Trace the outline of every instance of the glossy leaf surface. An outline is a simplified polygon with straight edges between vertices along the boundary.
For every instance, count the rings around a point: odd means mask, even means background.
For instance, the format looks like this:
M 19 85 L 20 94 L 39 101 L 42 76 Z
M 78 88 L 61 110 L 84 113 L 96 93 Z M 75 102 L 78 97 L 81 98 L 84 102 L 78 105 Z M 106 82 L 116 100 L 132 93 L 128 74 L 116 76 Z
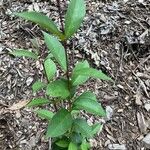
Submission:
M 97 78 L 103 80 L 113 80 L 111 78 L 106 75 L 101 71 L 97 70 L 93 68 L 81 68 L 83 69 L 79 69 L 74 72 L 74 75 L 82 75 L 83 76 Z
M 72 142 L 70 142 L 68 149 L 69 150 L 78 150 L 78 149 L 77 145 Z
M 48 110 L 44 109 L 40 109 L 36 111 L 35 111 L 40 118 L 44 119 L 51 120 L 54 115 L 54 113 Z
M 47 78 L 50 82 L 51 78 L 52 80 L 53 78 L 54 77 L 57 70 L 56 67 L 55 63 L 50 59 L 46 59 L 44 63 L 45 73 L 46 71 Z
M 90 144 L 86 142 L 82 142 L 81 147 L 80 145 L 81 149 L 82 150 L 89 150 L 90 146 Z
M 44 36 L 44 39 L 47 46 L 50 51 L 56 60 L 60 65 L 62 68 L 62 69 L 66 71 L 67 69 L 66 59 L 65 50 L 61 43 L 59 42 L 57 38 L 53 37 L 54 36 L 47 34 L 49 33 L 43 32 Z
M 47 99 L 43 98 L 36 98 L 32 100 L 31 99 L 31 103 L 30 101 L 27 106 L 30 107 L 41 106 L 47 104 L 49 104 L 51 102 Z
M 102 125 L 98 123 L 96 123 L 90 127 L 92 127 L 92 134 L 94 135 L 99 132 L 102 128 Z
M 82 136 L 87 137 L 91 137 L 92 128 L 87 124 L 86 120 L 82 119 L 75 119 L 74 121 L 74 125 L 75 131 L 82 134 Z
M 85 68 L 89 68 L 89 63 L 86 61 L 82 62 L 80 62 L 76 64 L 75 68 L 73 70 L 73 74 L 71 80 L 72 78 L 72 84 L 75 86 L 82 84 L 88 80 L 86 79 L 90 78 L 85 76 L 79 75 L 75 75 L 74 73 L 78 70 Z
M 47 138 L 50 137 L 57 137 L 63 135 L 65 133 L 71 128 L 72 124 L 72 117 L 70 113 L 70 111 L 69 113 L 66 109 L 62 109 L 58 111 L 53 117 L 51 121 L 52 122 L 49 122 L 48 128 L 46 136 Z
M 75 33 L 80 26 L 82 22 L 86 12 L 86 7 L 84 1 L 85 0 L 70 0 L 70 1 L 67 11 L 65 18 L 65 35 L 67 39 Z
M 73 132 L 71 136 L 71 141 L 72 141 L 78 145 L 80 145 L 82 142 L 83 138 L 80 133 L 74 132 Z
M 19 57 L 24 57 L 22 56 L 30 58 L 37 59 L 38 57 L 35 53 L 31 52 L 28 50 L 21 49 L 17 49 L 9 53 L 12 55 Z
M 59 79 L 61 80 L 56 80 L 48 84 L 47 89 L 46 91 L 47 95 L 54 97 L 56 97 L 67 98 L 70 94 L 69 90 L 68 89 L 68 84 L 67 80 Z
M 57 146 L 64 148 L 67 148 L 69 144 L 69 141 L 65 139 L 60 139 L 62 140 L 57 140 L 59 141 L 55 142 Z
M 36 92 L 40 90 L 45 87 L 46 87 L 46 84 L 40 81 L 36 81 L 32 86 L 33 93 L 34 92 Z
M 49 18 L 45 15 L 41 13 L 33 11 L 29 11 L 31 12 L 24 12 L 18 13 L 14 13 L 15 15 L 22 18 L 33 22 L 37 24 L 42 28 L 50 32 L 51 33 L 55 34 L 61 37 L 62 35 L 62 34 L 58 29 L 54 22 Z
M 94 94 L 90 92 L 86 92 L 82 94 L 75 100 L 74 104 L 75 106 L 75 108 L 82 110 L 82 109 L 85 110 L 90 113 L 101 116 L 106 116 L 106 114 L 104 110 L 100 104 L 98 103 Z

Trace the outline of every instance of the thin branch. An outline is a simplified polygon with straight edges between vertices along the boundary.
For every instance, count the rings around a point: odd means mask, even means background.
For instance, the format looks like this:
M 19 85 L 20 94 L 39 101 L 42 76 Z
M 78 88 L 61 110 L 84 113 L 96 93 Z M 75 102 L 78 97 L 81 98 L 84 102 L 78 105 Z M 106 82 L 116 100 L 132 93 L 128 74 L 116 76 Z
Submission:
M 63 44 L 65 49 L 66 59 L 67 68 L 66 75 L 68 82 L 68 88 L 70 92 L 71 90 L 70 85 L 70 81 L 69 68 L 69 58 L 67 52 L 66 40 L 65 42 L 64 40 Z M 72 104 L 70 100 L 68 102 L 69 106 L 69 110 L 71 110 Z
M 69 59 L 67 51 L 67 48 L 66 41 L 64 41 L 63 44 L 65 51 L 66 59 L 66 63 L 67 67 L 66 76 L 69 82 L 70 79 L 69 72 Z
M 67 60 L 69 60 L 68 56 L 67 51 L 66 41 L 63 41 L 62 43 L 65 49 L 66 61 L 67 65 L 66 63 L 67 67 L 66 75 L 69 83 L 70 78 L 69 75 L 69 61 Z M 63 21 L 62 17 L 63 19 L 61 11 L 61 5 L 60 0 L 57 0 L 57 3 L 59 14 L 61 25 L 61 27 L 64 34 L 64 28 Z
M 63 45 L 65 50 L 66 60 L 66 64 L 67 68 L 66 75 L 68 82 L 68 86 L 69 92 L 71 90 L 70 87 L 70 82 L 69 67 L 69 59 L 67 51 L 67 45 L 66 40 L 62 42 Z M 59 13 L 60 20 L 62 32 L 64 33 L 64 28 L 63 21 L 62 17 L 61 8 L 60 0 L 57 0 L 57 4 Z M 69 110 L 71 110 L 72 103 L 70 102 L 72 101 L 68 101 L 69 105 Z

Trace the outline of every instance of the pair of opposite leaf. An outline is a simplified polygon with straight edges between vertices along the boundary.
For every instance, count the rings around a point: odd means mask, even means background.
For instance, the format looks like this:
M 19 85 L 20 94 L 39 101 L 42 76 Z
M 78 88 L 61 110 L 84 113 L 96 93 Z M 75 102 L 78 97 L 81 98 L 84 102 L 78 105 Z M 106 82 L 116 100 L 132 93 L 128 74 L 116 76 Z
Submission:
M 33 12 L 12 13 L 15 15 L 22 18 L 33 22 L 39 25 L 42 29 L 47 31 L 55 35 L 62 41 L 66 40 L 74 34 L 80 26 L 82 22 L 85 15 L 86 10 L 86 6 L 85 5 L 84 0 L 71 0 L 68 7 L 67 12 L 65 16 L 65 33 L 63 33 L 61 32 L 53 21 L 45 15 L 41 13 L 32 11 Z M 22 56 L 31 57 L 29 58 L 37 59 L 38 58 L 37 54 L 34 53 L 23 49 L 19 49 L 12 52 L 11 53 L 12 55 L 19 56 L 19 57 Z M 66 70 L 66 63 L 65 65 L 63 60 L 61 63 L 64 70 Z M 61 56 L 65 58 L 63 59 L 66 59 L 64 55 Z
M 72 130 L 72 132 L 74 132 L 78 133 L 82 135 L 82 137 L 87 138 L 91 138 L 101 127 L 102 126 L 98 123 L 95 124 L 91 126 L 89 126 L 85 119 L 79 118 L 73 118 L 70 112 L 67 110 L 63 108 L 62 108 L 55 114 L 49 122 L 48 128 L 47 130 L 46 137 L 58 137 L 63 135 L 68 131 Z
M 63 36 L 65 36 L 65 40 L 67 39 L 75 33 L 79 27 L 85 15 L 86 9 L 85 5 L 84 0 L 71 0 L 69 5 L 67 11 L 65 18 L 65 33 Z M 16 15 L 23 18 L 27 20 L 29 20 L 37 24 L 51 33 L 57 35 L 61 40 L 62 34 L 52 20 L 50 19 L 46 16 L 40 13 L 36 12 L 23 12 L 21 13 L 15 13 L 15 15 Z M 50 51 L 60 65 L 65 72 L 67 69 L 66 59 L 65 50 L 61 43 L 58 40 L 58 39 L 50 35 L 45 32 L 43 32 L 44 36 L 44 39 L 47 46 Z M 88 64 L 86 65 L 85 63 L 85 69 L 81 68 L 81 71 L 78 66 L 78 73 L 76 70 L 73 76 L 73 81 L 74 81 L 73 85 L 76 85 L 81 84 L 79 80 L 82 80 L 82 75 L 79 79 L 79 74 L 82 74 L 83 76 L 87 76 L 91 77 L 94 70 L 94 76 L 95 78 L 106 79 L 111 80 L 107 76 L 99 72 L 99 74 L 97 71 L 90 68 L 88 68 Z M 25 56 L 30 57 L 36 59 L 38 58 L 37 54 L 32 53 L 32 52 L 21 50 L 17 50 L 10 53 L 16 56 Z M 45 62 L 45 66 L 49 66 L 48 65 L 52 66 L 51 72 L 51 74 L 47 68 L 46 70 L 48 76 L 48 80 L 49 80 L 53 77 L 56 70 L 55 64 L 51 61 L 53 60 L 46 60 Z M 78 80 L 74 77 L 77 76 L 78 76 Z M 83 80 L 87 80 L 85 78 Z
M 57 69 L 55 63 L 49 58 L 44 61 L 44 66 L 48 80 L 49 81 L 51 81 L 48 85 L 47 88 L 47 92 L 46 92 L 49 96 L 56 97 L 67 98 L 70 94 L 67 84 L 67 81 L 60 79 L 61 80 L 52 81 L 52 80 L 55 75 Z M 83 61 L 85 62 L 80 62 L 76 64 L 75 68 L 73 70 L 71 77 L 71 82 L 72 86 L 77 86 L 84 83 L 90 77 L 96 78 L 104 80 L 112 80 L 102 72 L 90 67 L 87 61 Z M 64 48 L 60 42 L 59 43 L 58 39 L 44 32 L 43 33 L 45 42 L 50 52 L 54 57 L 56 60 L 60 65 L 62 69 L 66 72 L 66 67 L 67 69 L 66 62 L 65 50 Z M 42 83 L 38 81 L 33 85 L 33 87 L 34 91 L 39 89 L 40 87 L 44 87 L 46 86 Z
M 102 116 L 106 116 L 106 114 L 104 110 L 101 106 L 97 101 L 96 97 L 93 93 L 89 92 L 85 92 L 82 94 L 74 100 L 72 110 L 71 108 L 71 112 L 63 108 L 61 109 L 57 112 L 55 114 L 50 111 L 44 109 L 40 109 L 36 111 L 39 117 L 49 120 L 49 123 L 47 132 L 46 136 L 49 137 L 58 137 L 64 134 L 73 127 L 75 132 L 81 133 L 83 137 L 87 137 L 89 138 L 93 136 L 101 126 L 98 124 L 92 125 L 94 126 L 89 126 L 86 121 L 86 120 L 78 118 L 73 119 L 74 117 L 73 112 L 76 111 L 85 110 L 90 113 L 95 115 Z M 28 105 L 28 107 L 40 106 L 46 104 L 50 104 L 51 102 L 51 101 L 44 98 L 35 98 L 37 99 L 33 99 Z
M 33 22 L 39 25 L 42 29 L 46 30 L 51 33 L 56 35 L 57 36 L 62 40 L 66 40 L 74 34 L 80 26 L 82 22 L 86 12 L 86 8 L 84 0 L 71 0 L 68 7 L 65 17 L 65 33 L 62 33 L 58 28 L 54 22 L 46 16 L 40 13 L 36 12 L 30 12 L 14 13 L 17 16 L 21 17 L 25 19 Z

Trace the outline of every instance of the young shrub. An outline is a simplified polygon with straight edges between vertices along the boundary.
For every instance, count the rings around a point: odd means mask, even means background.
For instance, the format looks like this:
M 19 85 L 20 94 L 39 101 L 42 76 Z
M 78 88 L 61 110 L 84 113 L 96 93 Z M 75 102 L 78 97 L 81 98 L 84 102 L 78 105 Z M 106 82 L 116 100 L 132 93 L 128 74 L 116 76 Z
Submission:
M 106 116 L 106 112 L 96 98 L 93 92 L 87 91 L 83 92 L 80 96 L 76 96 L 76 88 L 83 84 L 90 78 L 94 78 L 104 80 L 108 80 L 112 81 L 113 80 L 102 72 L 102 71 L 91 68 L 89 64 L 86 60 L 81 62 L 76 63 L 75 67 L 73 68 L 72 72 L 69 72 L 69 61 L 67 51 L 65 46 L 68 39 L 77 31 L 81 24 L 85 15 L 86 9 L 84 0 L 71 0 L 68 7 L 65 17 L 65 24 L 64 28 L 62 22 L 62 31 L 59 30 L 53 21 L 46 16 L 40 13 L 36 12 L 29 12 L 15 13 L 16 16 L 22 17 L 22 18 L 33 22 L 40 26 L 44 31 L 42 31 L 45 43 L 48 49 L 48 51 L 54 58 L 54 60 L 48 57 L 44 60 L 43 66 L 44 64 L 45 73 L 47 80 L 47 84 L 40 81 L 36 81 L 32 86 L 33 92 L 37 92 L 40 90 L 45 90 L 47 97 L 38 97 L 30 101 L 27 107 L 37 107 L 48 104 L 53 104 L 54 108 L 55 108 L 54 112 L 48 111 L 50 110 L 40 109 L 35 112 L 40 118 L 48 120 L 48 126 L 46 134 L 46 138 L 53 138 L 52 143 L 52 150 L 87 150 L 91 148 L 88 142 L 88 139 L 93 137 L 102 127 L 102 125 L 98 123 L 90 126 L 85 119 L 80 116 L 80 111 L 84 110 L 87 112 L 97 116 L 104 117 Z M 37 54 L 26 50 L 15 50 L 10 54 L 17 56 L 23 56 L 35 59 L 39 59 Z M 57 69 L 57 65 L 59 65 L 64 73 L 64 76 L 60 76 L 57 80 L 55 76 Z M 57 1 L 60 9 L 60 4 L 59 0 Z M 61 13 L 59 18 L 62 18 Z

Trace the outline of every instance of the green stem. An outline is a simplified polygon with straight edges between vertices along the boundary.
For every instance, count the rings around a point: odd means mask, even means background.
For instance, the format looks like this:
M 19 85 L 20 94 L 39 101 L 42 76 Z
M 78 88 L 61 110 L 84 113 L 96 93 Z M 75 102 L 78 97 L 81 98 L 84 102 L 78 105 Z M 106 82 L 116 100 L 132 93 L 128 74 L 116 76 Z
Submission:
M 63 45 L 64 46 L 66 58 L 66 62 L 67 68 L 66 75 L 68 82 L 68 87 L 70 90 L 70 85 L 69 81 L 70 81 L 69 68 L 69 60 L 67 50 L 66 41 L 62 42 Z
M 69 60 L 67 50 L 67 46 L 66 39 L 62 39 L 62 43 L 64 47 L 65 51 L 66 58 L 66 62 L 67 68 L 66 75 L 68 82 L 68 88 L 70 92 L 71 90 L 70 86 L 70 82 L 69 67 Z M 57 0 L 57 4 L 60 18 L 61 27 L 63 34 L 65 32 L 64 25 L 63 26 L 63 21 L 61 11 L 61 7 L 60 0 Z M 69 110 L 71 110 L 72 104 L 70 100 L 68 102 L 69 106 Z

